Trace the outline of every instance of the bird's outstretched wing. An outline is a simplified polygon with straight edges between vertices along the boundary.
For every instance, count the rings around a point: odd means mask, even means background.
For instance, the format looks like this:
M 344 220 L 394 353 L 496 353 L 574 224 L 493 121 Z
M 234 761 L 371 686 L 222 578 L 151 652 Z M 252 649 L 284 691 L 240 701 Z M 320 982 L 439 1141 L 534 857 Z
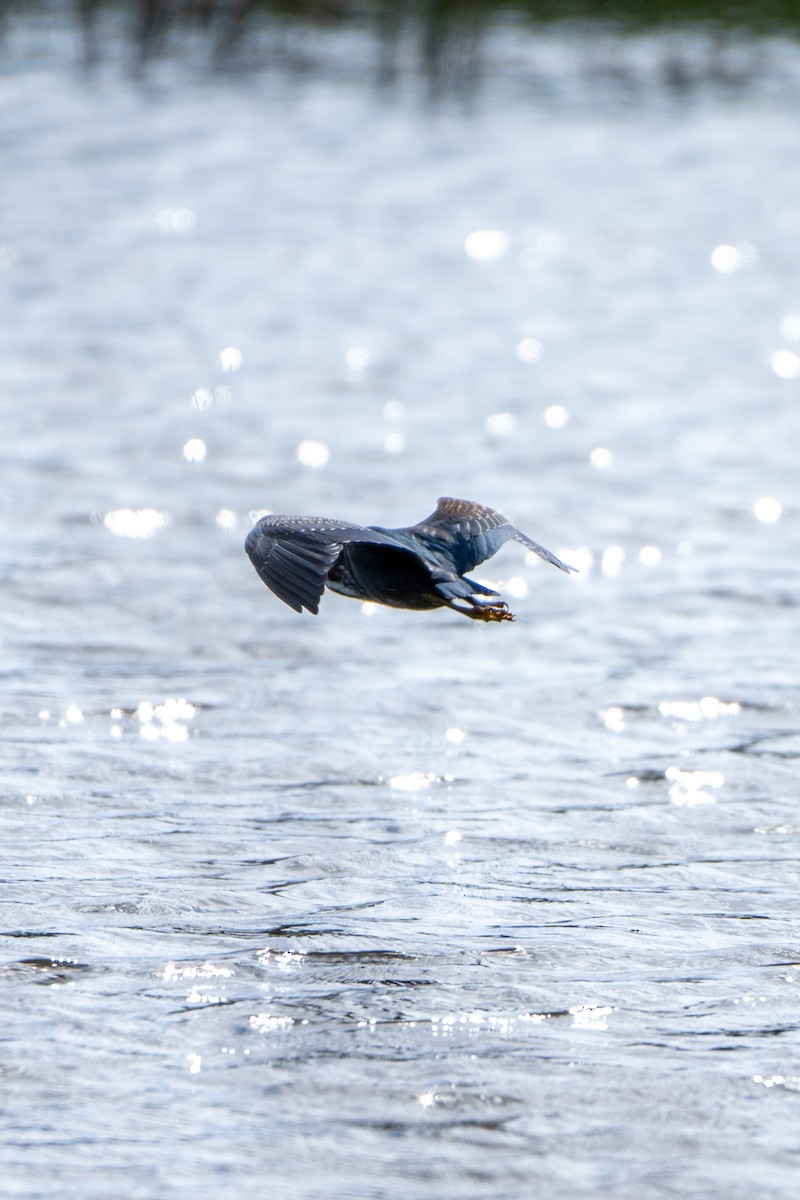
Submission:
M 322 517 L 269 515 L 260 519 L 249 533 L 245 543 L 245 549 L 262 581 L 283 601 L 298 613 L 304 608 L 316 615 L 328 573 L 338 557 L 344 544 L 351 542 L 371 542 L 390 545 L 397 544 L 386 534 L 350 523 Z
M 508 540 L 516 540 L 551 564 L 566 572 L 577 570 L 564 563 L 548 550 L 517 529 L 500 513 L 486 506 L 464 500 L 444 497 L 439 499 L 434 513 L 407 531 L 426 544 L 448 554 L 458 573 L 462 575 L 493 556 Z

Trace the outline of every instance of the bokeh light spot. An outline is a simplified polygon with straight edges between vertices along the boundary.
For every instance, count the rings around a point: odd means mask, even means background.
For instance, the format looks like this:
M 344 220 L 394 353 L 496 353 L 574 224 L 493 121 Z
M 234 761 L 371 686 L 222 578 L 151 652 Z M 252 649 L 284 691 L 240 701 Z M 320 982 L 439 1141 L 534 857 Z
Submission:
M 235 513 L 229 508 L 221 508 L 217 513 L 215 517 L 215 522 L 220 529 L 227 531 L 234 530 L 237 524 L 237 519 Z
M 738 252 L 734 246 L 726 244 L 720 244 L 712 251 L 711 258 L 711 263 L 714 269 L 721 273 L 726 274 L 732 273 L 738 269 L 741 264 Z
M 528 586 L 524 579 L 519 576 L 513 576 L 504 582 L 501 589 L 514 599 L 521 599 L 528 595 Z
M 601 572 L 608 577 L 614 577 L 619 574 L 625 558 L 625 551 L 620 547 L 616 545 L 610 545 L 604 551 L 601 560 Z
M 792 380 L 800 377 L 800 356 L 789 350 L 782 349 L 775 352 L 771 358 L 771 366 L 774 373 L 779 377 L 783 379 Z
M 485 421 L 485 429 L 490 434 L 498 436 L 506 436 L 512 433 L 516 429 L 517 419 L 512 413 L 492 413 Z
M 186 235 L 193 231 L 197 223 L 197 212 L 191 208 L 186 207 L 174 209 L 162 209 L 155 216 L 156 225 L 160 233 L 164 235 Z
M 192 394 L 192 406 L 196 409 L 202 411 L 212 407 L 214 400 L 214 394 L 210 388 L 199 388 Z
M 666 769 L 665 776 L 672 786 L 668 789 L 671 801 L 678 806 L 687 807 L 715 803 L 714 797 L 706 788 L 720 789 L 724 784 L 724 774 L 718 771 L 687 771 L 674 766 Z
M 619 733 L 624 731 L 626 722 L 623 710 L 617 706 L 611 706 L 600 714 L 606 728 L 613 732 Z
M 612 464 L 614 456 L 610 449 L 603 447 L 597 447 L 590 452 L 589 460 L 592 466 L 598 469 L 606 469 Z
M 242 364 L 242 353 L 238 347 L 228 346 L 219 352 L 219 358 L 221 367 L 224 372 L 232 372 L 238 370 Z
M 730 274 L 742 269 L 754 266 L 759 260 L 760 254 L 756 246 L 749 242 L 742 242 L 735 245 L 721 244 L 714 248 L 711 255 L 711 266 L 721 274 Z
M 517 357 L 524 363 L 531 364 L 538 362 L 542 357 L 545 350 L 542 343 L 539 339 L 532 337 L 526 337 L 519 342 L 516 348 Z
M 717 697 L 707 696 L 698 701 L 663 701 L 659 703 L 658 710 L 660 715 L 683 721 L 697 722 L 705 719 L 714 720 L 721 716 L 738 714 L 741 710 L 739 703 L 734 701 L 729 703 L 721 701 Z
M 416 792 L 427 789 L 434 782 L 439 782 L 438 778 L 434 773 L 411 772 L 395 776 L 388 779 L 388 784 L 391 789 L 406 792 Z
M 783 511 L 781 503 L 775 497 L 763 497 L 756 502 L 753 510 L 756 518 L 761 522 L 767 524 L 772 524 L 779 520 Z
M 303 440 L 297 448 L 297 459 L 302 465 L 311 469 L 321 469 L 329 462 L 330 454 L 328 446 L 323 442 L 316 440 Z
M 507 234 L 498 230 L 485 229 L 474 231 L 467 236 L 464 245 L 466 255 L 476 261 L 487 261 L 496 259 L 506 254 L 509 248 L 510 240 Z
M 345 356 L 346 365 L 350 371 L 357 373 L 365 371 L 369 365 L 371 357 L 368 348 L 361 346 L 355 346 L 348 350 Z
M 171 518 L 167 512 L 149 508 L 133 510 L 125 508 L 108 512 L 103 519 L 104 525 L 114 536 L 141 539 L 150 537 L 170 523 Z
M 562 428 L 569 422 L 569 413 L 567 409 L 560 405 L 552 405 L 544 410 L 543 417 L 545 424 L 554 429 Z
M 207 448 L 205 442 L 199 438 L 190 438 L 184 445 L 182 450 L 183 456 L 188 462 L 196 463 L 200 463 L 205 460 L 207 453 Z

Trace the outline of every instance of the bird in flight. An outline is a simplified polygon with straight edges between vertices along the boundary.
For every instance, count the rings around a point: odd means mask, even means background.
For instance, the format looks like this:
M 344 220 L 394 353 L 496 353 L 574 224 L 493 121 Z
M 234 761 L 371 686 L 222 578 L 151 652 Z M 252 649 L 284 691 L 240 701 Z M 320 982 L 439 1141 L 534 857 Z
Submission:
M 576 571 L 513 526 L 505 517 L 491 508 L 465 500 L 441 497 L 433 514 L 414 526 L 392 529 L 375 526 L 368 527 L 328 518 L 269 514 L 258 520 L 246 538 L 245 548 L 260 578 L 279 598 L 298 613 L 305 609 L 316 615 L 324 587 L 345 596 L 399 608 L 422 610 L 447 606 L 472 619 L 495 622 L 515 619 L 498 593 L 465 574 L 495 554 L 508 540 L 515 540 L 564 572 Z

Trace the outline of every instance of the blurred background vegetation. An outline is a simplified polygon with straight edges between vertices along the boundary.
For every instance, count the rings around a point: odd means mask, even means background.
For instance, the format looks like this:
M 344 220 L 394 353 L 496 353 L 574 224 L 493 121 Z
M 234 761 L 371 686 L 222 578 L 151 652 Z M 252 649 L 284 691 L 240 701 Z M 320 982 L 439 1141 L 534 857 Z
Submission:
M 183 54 L 200 42 L 213 70 L 252 69 L 277 63 L 300 71 L 315 65 L 325 33 L 350 30 L 362 34 L 374 49 L 373 73 L 377 83 L 389 85 L 410 72 L 421 75 L 435 89 L 442 85 L 469 90 L 480 80 L 487 40 L 499 29 L 529 39 L 555 31 L 575 39 L 577 46 L 608 45 L 608 40 L 657 35 L 665 42 L 664 81 L 681 87 L 699 76 L 740 84 L 754 72 L 760 46 L 775 37 L 795 39 L 800 33 L 800 0 L 481 0 L 0 0 L 0 37 L 20 21 L 41 27 L 68 24 L 79 31 L 82 64 L 90 69 L 110 56 L 117 57 L 120 35 L 129 51 L 131 65 L 140 70 L 157 57 Z M 693 38 L 694 56 L 682 57 L 680 39 Z M 616 61 L 612 69 L 625 74 L 625 64 Z M 705 48 L 701 60 L 695 56 L 698 42 Z

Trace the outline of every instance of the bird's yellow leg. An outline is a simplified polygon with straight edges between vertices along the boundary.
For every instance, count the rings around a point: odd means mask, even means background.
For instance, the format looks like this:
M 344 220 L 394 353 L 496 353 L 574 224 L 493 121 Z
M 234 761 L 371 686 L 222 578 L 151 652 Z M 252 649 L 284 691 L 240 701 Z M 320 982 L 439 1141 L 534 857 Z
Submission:
M 470 618 L 487 622 L 514 621 L 514 614 L 510 612 L 507 605 L 501 601 L 496 604 L 488 605 L 482 605 L 471 608 L 466 614 Z

